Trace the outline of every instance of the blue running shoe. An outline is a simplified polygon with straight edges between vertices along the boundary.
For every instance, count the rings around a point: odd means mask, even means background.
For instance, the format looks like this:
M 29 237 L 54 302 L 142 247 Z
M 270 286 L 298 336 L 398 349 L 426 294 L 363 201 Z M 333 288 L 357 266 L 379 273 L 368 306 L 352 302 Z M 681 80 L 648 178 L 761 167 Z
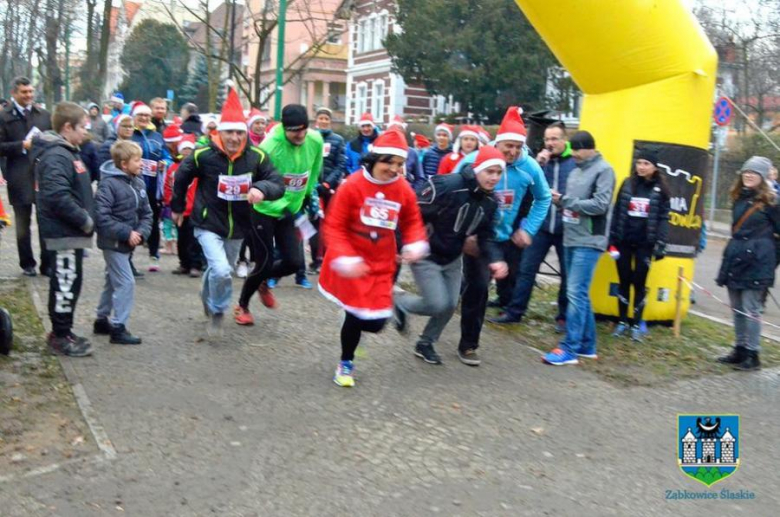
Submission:
M 278 280 L 272 278 L 267 280 L 267 285 L 269 289 L 273 289 L 276 287 Z
M 646 321 L 642 320 L 639 325 L 639 328 L 642 335 L 646 335 L 648 334 L 648 330 Z
M 545 355 L 542 359 L 545 363 L 556 366 L 574 364 L 578 364 L 578 359 L 576 355 L 566 350 L 559 348 L 557 348 Z
M 310 281 L 305 277 L 304 278 L 296 280 L 296 285 L 299 287 L 306 289 L 312 289 L 312 285 Z
M 613 337 L 622 337 L 629 329 L 629 327 L 628 323 L 623 322 L 619 322 L 614 331 L 612 334 Z

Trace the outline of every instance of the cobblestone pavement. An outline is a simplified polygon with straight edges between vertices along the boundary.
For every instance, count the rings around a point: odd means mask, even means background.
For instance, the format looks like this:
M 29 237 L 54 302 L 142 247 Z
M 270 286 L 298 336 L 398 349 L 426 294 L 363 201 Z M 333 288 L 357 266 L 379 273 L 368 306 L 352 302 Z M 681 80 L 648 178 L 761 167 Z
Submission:
M 256 327 L 242 329 L 229 321 L 224 340 L 206 341 L 198 293 L 198 280 L 172 276 L 173 257 L 162 257 L 163 271 L 140 279 L 130 329 L 145 338 L 142 347 L 120 347 L 96 337 L 93 358 L 68 360 L 91 402 L 93 412 L 117 450 L 116 459 L 69 464 L 53 472 L 0 484 L 0 513 L 5 516 L 38 515 L 86 516 L 124 513 L 136 516 L 334 516 L 701 515 L 776 515 L 780 482 L 777 430 L 780 419 L 777 370 L 679 383 L 663 388 L 618 389 L 577 368 L 545 368 L 531 348 L 486 329 L 483 341 L 483 366 L 472 369 L 457 362 L 457 321 L 452 322 L 438 347 L 446 363 L 440 367 L 426 365 L 411 355 L 412 342 L 391 330 L 365 339 L 366 356 L 357 360 L 357 388 L 350 390 L 336 387 L 330 380 L 338 357 L 339 311 L 317 293 L 295 288 L 289 277 L 275 290 L 282 308 L 272 313 L 253 300 Z M 751 490 L 757 498 L 751 501 L 665 501 L 665 490 L 703 491 L 705 487 L 683 476 L 676 464 L 676 414 L 699 412 L 739 413 L 742 418 L 741 469 L 712 490 Z M 77 331 L 88 336 L 101 282 L 102 256 L 94 249 L 85 263 L 86 279 L 77 314 Z M 3 244 L 0 276 L 18 275 L 15 253 L 8 239 Z M 40 277 L 34 282 L 45 300 L 47 285 Z M 137 265 L 146 266 L 145 252 L 138 252 Z M 419 330 L 423 320 L 415 317 L 412 328 Z

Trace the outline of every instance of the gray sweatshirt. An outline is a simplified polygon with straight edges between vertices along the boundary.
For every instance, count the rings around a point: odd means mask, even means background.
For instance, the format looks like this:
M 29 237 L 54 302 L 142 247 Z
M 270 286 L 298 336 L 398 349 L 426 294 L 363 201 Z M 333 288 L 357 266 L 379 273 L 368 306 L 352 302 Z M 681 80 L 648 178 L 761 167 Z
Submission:
M 615 184 L 615 174 L 610 164 L 599 154 L 580 163 L 568 176 L 566 191 L 560 202 L 563 209 L 564 247 L 586 247 L 595 248 L 603 251 L 607 248 L 612 211 L 612 197 Z

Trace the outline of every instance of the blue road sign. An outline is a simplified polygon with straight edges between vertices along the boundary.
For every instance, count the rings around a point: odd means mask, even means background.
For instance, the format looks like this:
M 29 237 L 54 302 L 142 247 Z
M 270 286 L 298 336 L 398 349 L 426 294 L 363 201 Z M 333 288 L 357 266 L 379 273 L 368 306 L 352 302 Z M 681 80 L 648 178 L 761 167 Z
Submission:
M 716 124 L 720 126 L 725 126 L 729 124 L 733 117 L 733 109 L 730 101 L 726 97 L 721 97 L 715 102 L 714 119 Z

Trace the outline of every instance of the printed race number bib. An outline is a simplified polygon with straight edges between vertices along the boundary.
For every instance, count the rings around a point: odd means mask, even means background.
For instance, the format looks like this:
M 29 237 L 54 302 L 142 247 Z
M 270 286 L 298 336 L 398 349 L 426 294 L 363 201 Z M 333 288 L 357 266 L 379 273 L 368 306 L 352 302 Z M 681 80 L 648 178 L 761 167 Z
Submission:
M 329 143 L 324 143 L 323 150 L 323 157 L 328 157 L 331 149 L 331 144 Z
M 158 162 L 153 160 L 143 159 L 141 161 L 141 171 L 144 176 L 152 177 L 156 177 L 158 173 Z
M 218 192 L 217 194 L 219 198 L 228 201 L 243 201 L 247 200 L 247 196 L 252 184 L 252 177 L 250 173 L 244 175 L 234 176 L 220 175 L 218 182 Z
M 568 209 L 563 209 L 562 219 L 564 223 L 573 224 L 580 224 L 580 215 L 578 212 L 572 211 Z
M 81 160 L 74 160 L 73 164 L 77 174 L 82 174 L 86 172 L 87 172 L 86 166 L 84 164 Z
M 630 217 L 647 218 L 649 217 L 649 212 L 650 202 L 649 198 L 632 197 L 629 203 L 628 210 L 628 214 Z
M 289 173 L 285 173 L 283 177 L 286 190 L 293 192 L 299 192 L 305 190 L 308 182 L 309 175 L 309 171 L 305 171 L 307 172 L 301 174 Z
M 392 230 L 397 228 L 401 204 L 397 202 L 374 198 L 367 198 L 365 201 L 360 213 L 361 222 L 368 226 Z
M 515 190 L 496 190 L 495 193 L 498 199 L 499 203 L 499 210 L 507 210 L 511 209 L 514 202 L 515 196 Z

